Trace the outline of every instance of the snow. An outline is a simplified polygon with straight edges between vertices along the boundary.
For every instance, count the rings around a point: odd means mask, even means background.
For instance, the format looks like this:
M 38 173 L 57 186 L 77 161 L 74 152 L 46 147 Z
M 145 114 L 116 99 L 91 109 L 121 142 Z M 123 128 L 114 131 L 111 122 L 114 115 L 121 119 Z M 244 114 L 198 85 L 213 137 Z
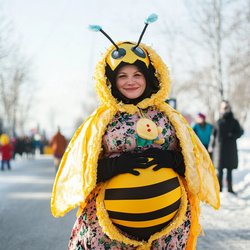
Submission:
M 203 204 L 201 208 L 201 224 L 205 235 L 199 237 L 197 247 L 198 250 L 210 249 L 213 250 L 246 250 L 250 249 L 250 176 L 250 136 L 244 136 L 238 140 L 239 158 L 239 164 L 238 169 L 233 171 L 233 175 L 234 191 L 238 194 L 236 195 L 227 192 L 226 183 L 225 183 L 223 192 L 221 192 L 221 207 L 217 211 L 208 206 Z
M 197 250 L 246 250 L 250 249 L 250 136 L 244 136 L 238 140 L 239 158 L 239 164 L 238 169 L 233 171 L 233 177 L 234 189 L 237 194 L 237 196 L 227 192 L 226 185 L 221 195 L 221 206 L 219 210 L 215 210 L 209 206 L 202 204 L 201 209 L 201 216 L 200 221 L 204 232 L 204 236 L 201 235 L 198 239 Z M 0 182 L 0 188 L 4 188 L 9 179 L 8 180 L 5 175 Z M 27 181 L 34 182 L 30 178 L 20 181 L 27 182 Z

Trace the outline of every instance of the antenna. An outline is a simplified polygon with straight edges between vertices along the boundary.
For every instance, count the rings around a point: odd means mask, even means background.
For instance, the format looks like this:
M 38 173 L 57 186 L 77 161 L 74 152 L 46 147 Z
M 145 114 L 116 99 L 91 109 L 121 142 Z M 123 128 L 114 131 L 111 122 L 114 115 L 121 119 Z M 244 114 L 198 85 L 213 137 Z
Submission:
M 144 23 L 145 23 L 145 25 L 142 32 L 136 45 L 133 49 L 135 50 L 139 45 L 146 30 L 149 24 L 154 22 L 157 21 L 158 17 L 156 14 L 152 14 L 150 15 L 146 18 L 146 19 Z
M 92 31 L 98 32 L 99 31 L 106 36 L 115 47 L 116 47 L 116 48 L 118 52 L 119 48 L 107 33 L 103 31 L 102 27 L 98 25 L 89 25 L 89 29 Z

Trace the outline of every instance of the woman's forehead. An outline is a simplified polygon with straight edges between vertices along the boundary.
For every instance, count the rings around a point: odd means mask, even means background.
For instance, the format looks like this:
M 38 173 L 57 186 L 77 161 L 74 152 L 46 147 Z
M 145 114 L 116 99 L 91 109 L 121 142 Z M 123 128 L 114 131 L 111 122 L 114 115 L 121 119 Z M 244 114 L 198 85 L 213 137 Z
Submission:
M 130 71 L 140 71 L 141 73 L 141 71 L 138 66 L 131 64 L 132 65 L 128 64 L 123 66 L 118 70 L 119 71 L 116 73 L 120 74 L 119 73 Z

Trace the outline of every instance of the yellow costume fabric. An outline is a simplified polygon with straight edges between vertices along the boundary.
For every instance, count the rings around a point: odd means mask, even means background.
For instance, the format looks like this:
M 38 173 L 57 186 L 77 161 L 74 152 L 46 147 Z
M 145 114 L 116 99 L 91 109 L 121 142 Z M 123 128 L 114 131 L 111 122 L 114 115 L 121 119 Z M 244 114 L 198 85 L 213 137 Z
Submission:
M 97 161 L 102 149 L 102 137 L 104 134 L 107 126 L 117 112 L 125 112 L 132 114 L 138 112 L 138 108 L 143 109 L 152 106 L 166 114 L 176 131 L 176 135 L 180 142 L 186 168 L 185 173 L 185 178 L 181 178 L 182 182 L 183 196 L 187 195 L 191 208 L 191 226 L 190 233 L 187 245 L 187 249 L 195 249 L 196 245 L 196 240 L 201 230 L 198 219 L 199 215 L 199 203 L 202 201 L 210 205 L 216 209 L 220 207 L 219 186 L 213 165 L 206 150 L 181 114 L 168 105 L 165 101 L 170 91 L 170 82 L 167 67 L 154 50 L 143 44 L 139 45 L 148 53 L 151 63 L 156 70 L 156 76 L 160 84 L 160 88 L 158 92 L 140 102 L 136 105 L 120 103 L 112 96 L 105 72 L 107 57 L 114 48 L 113 46 L 105 53 L 100 61 L 97 65 L 95 73 L 96 87 L 97 92 L 101 100 L 101 105 L 79 128 L 75 133 L 62 159 L 54 184 L 51 201 L 51 208 L 52 214 L 56 217 L 63 216 L 69 211 L 78 206 L 83 209 L 86 201 L 91 192 L 96 188 L 97 169 Z M 140 249 L 149 249 L 153 240 L 161 235 L 155 234 L 146 242 L 131 240 L 117 233 L 111 223 L 107 218 L 101 218 L 105 215 L 105 211 L 103 212 L 102 202 L 97 200 L 97 214 L 103 229 L 109 237 L 121 240 L 125 243 L 131 244 Z M 178 220 L 178 216 L 170 226 L 162 232 L 166 234 L 173 228 L 178 227 L 185 219 L 183 215 Z M 183 203 L 184 208 L 180 208 L 180 213 L 184 213 L 187 204 Z M 103 190 L 104 183 L 97 188 Z M 117 43 L 118 46 L 123 43 Z

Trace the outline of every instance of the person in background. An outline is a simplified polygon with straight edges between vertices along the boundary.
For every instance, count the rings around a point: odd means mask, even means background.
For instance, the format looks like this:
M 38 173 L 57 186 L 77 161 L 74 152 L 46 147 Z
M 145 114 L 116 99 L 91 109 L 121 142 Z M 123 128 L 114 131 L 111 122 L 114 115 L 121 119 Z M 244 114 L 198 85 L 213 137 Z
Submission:
M 225 100 L 221 102 L 220 109 L 220 117 L 215 125 L 212 133 L 211 142 L 209 146 L 209 150 L 213 155 L 213 162 L 218 171 L 218 178 L 220 186 L 220 192 L 223 188 L 223 169 L 227 169 L 227 184 L 228 192 L 235 194 L 233 190 L 232 171 L 233 169 L 237 169 L 238 165 L 238 153 L 236 140 L 242 136 L 243 130 L 240 125 L 238 121 L 234 117 L 230 104 L 228 101 Z
M 205 147 L 207 150 L 209 145 L 211 135 L 212 133 L 213 127 L 210 123 L 206 122 L 206 116 L 202 113 L 198 113 L 196 117 L 196 122 L 193 127 L 194 132 L 196 133 L 202 143 Z
M 11 170 L 10 161 L 12 157 L 12 146 L 9 139 L 8 135 L 4 134 L 2 134 L 0 138 L 0 151 L 2 156 L 1 159 L 1 170 L 4 171 L 4 166 L 6 163 L 8 170 Z
M 57 132 L 52 138 L 49 144 L 51 147 L 53 152 L 54 160 L 54 164 L 56 172 L 57 172 L 61 159 L 64 153 L 67 146 L 67 141 L 65 137 L 61 134 L 60 129 L 58 126 L 58 130 Z

